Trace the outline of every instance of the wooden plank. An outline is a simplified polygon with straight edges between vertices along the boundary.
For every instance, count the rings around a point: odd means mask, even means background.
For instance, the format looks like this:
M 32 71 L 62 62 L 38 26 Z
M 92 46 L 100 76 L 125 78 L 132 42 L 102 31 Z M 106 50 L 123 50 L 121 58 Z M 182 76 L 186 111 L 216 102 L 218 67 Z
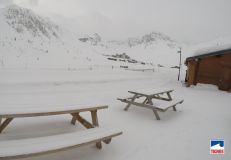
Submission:
M 133 97 L 123 98 L 124 99 L 132 99 L 134 97 L 132 96 Z M 137 98 L 144 97 L 141 95 L 137 95 Z
M 160 94 L 170 93 L 174 91 L 173 88 L 172 90 L 168 90 L 159 92 L 149 95 L 149 96 L 162 95 Z
M 171 99 L 162 97 L 156 95 L 151 98 L 162 100 L 169 101 L 171 101 Z
M 166 100 L 167 101 L 171 101 L 172 99 L 171 95 L 169 94 L 175 90 L 172 89 L 170 90 L 168 90 L 159 92 L 152 94 L 146 94 L 133 91 L 129 91 L 127 92 L 134 94 L 136 94 L 140 97 L 136 97 L 139 98 L 143 96 L 146 97 L 151 97 L 157 99 Z M 159 96 L 163 94 L 167 94 L 168 98 L 161 97 Z
M 2 132 L 9 124 L 13 119 L 14 118 L 8 118 L 1 124 L 0 129 L 0 133 L 2 133 Z
M 116 132 L 112 133 L 107 136 L 103 136 L 100 138 L 95 139 L 84 142 L 78 144 L 72 145 L 65 147 L 58 148 L 45 151 L 35 152 L 37 153 L 24 154 L 14 155 L 4 156 L 0 156 L 0 160 L 9 160 L 23 158 L 34 157 L 43 155 L 52 153 L 56 153 L 62 151 L 66 151 L 70 149 L 72 149 L 83 146 L 95 143 L 99 141 L 104 141 L 110 139 L 111 139 L 116 136 L 118 136 L 122 134 L 121 130 L 120 132 Z M 24 140 L 20 140 L 21 142 Z M 28 145 L 27 143 L 26 147 Z M 45 136 L 44 138 L 46 138 Z
M 78 114 L 80 113 L 77 113 L 74 115 L 79 122 L 86 128 L 88 129 L 93 128 L 94 128 L 94 125 L 93 125 L 85 119 Z
M 201 61 L 199 58 L 196 62 L 195 73 L 194 74 L 193 85 L 195 85 L 199 82 L 197 82 L 198 78 L 198 75 Z
M 133 91 L 127 91 L 130 93 L 138 95 L 147 97 L 148 96 L 150 95 L 142 93 L 141 93 Z
M 179 101 L 175 103 L 173 103 L 167 107 L 167 108 L 162 110 L 162 112 L 164 112 L 168 110 L 169 108 L 173 107 L 173 110 L 176 111 L 176 107 L 174 107 L 178 104 L 182 104 L 184 100 L 180 100 L 182 101 Z M 174 108 L 175 108 L 175 109 L 174 110 Z
M 108 108 L 108 106 L 106 105 L 101 105 L 103 106 L 99 106 L 83 107 L 77 107 L 80 109 L 65 110 L 59 111 L 43 112 L 31 113 L 27 113 L 11 114 L 0 114 L 1 117 L 4 118 L 11 118 L 28 117 L 45 116 L 57 115 L 64 114 L 68 114 L 80 112 L 83 112 L 95 110 L 104 109 Z
M 122 102 L 126 103 L 130 103 L 137 106 L 146 108 L 151 109 L 155 108 L 156 110 L 163 111 L 162 109 L 156 108 L 156 107 L 152 105 L 146 104 L 135 102 L 130 101 L 126 99 L 121 99 Z
M 133 105 L 146 108 L 150 109 L 154 109 L 161 112 L 164 112 L 170 108 L 177 105 L 178 104 L 184 103 L 183 102 L 183 100 L 181 100 L 175 103 L 173 103 L 166 108 L 165 109 L 159 108 L 158 107 L 158 106 L 147 104 L 146 104 L 135 102 L 130 101 L 126 99 L 121 99 L 122 102 L 127 103 L 133 104 Z M 171 103 L 171 102 L 172 101 L 168 102 Z
M 134 95 L 130 102 L 134 102 L 137 97 L 137 94 L 134 94 Z M 125 106 L 124 110 L 127 111 L 131 105 L 131 103 L 128 103 L 126 107 Z
M 145 99 L 142 104 L 146 104 L 148 100 L 148 98 L 145 98 Z

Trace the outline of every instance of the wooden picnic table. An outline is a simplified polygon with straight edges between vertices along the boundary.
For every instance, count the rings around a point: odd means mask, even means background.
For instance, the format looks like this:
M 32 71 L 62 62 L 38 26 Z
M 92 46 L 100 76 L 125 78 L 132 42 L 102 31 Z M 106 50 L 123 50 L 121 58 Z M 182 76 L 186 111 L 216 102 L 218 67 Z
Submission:
M 76 132 L 62 134 L 42 137 L 29 138 L 25 139 L 13 140 L 7 140 L 0 143 L 0 159 L 6 160 L 9 159 L 14 159 L 30 157 L 35 156 L 62 151 L 73 148 L 93 143 L 95 143 L 97 148 L 101 150 L 103 141 L 106 145 L 110 143 L 112 138 L 122 134 L 122 131 L 114 128 L 100 127 L 99 126 L 97 111 L 101 109 L 105 109 L 109 107 L 106 105 L 99 106 L 77 106 L 53 108 L 34 108 L 11 108 L 5 109 L 0 111 L 0 134 L 8 126 L 13 119 L 18 118 L 45 116 L 60 115 L 67 114 L 72 115 L 71 124 L 75 125 L 77 121 L 84 126 L 87 130 Z M 91 115 L 92 123 L 83 118 L 80 114 L 82 112 L 89 112 Z M 33 144 L 32 146 L 29 144 Z
M 127 111 L 131 105 L 134 105 L 146 108 L 152 109 L 155 115 L 157 120 L 161 120 L 157 111 L 164 112 L 168 109 L 172 107 L 174 111 L 176 111 L 176 107 L 174 107 L 178 104 L 183 103 L 183 100 L 174 100 L 171 95 L 171 92 L 175 91 L 172 89 L 169 90 L 162 91 L 154 93 L 147 94 L 149 93 L 143 93 L 135 91 L 127 91 L 132 94 L 134 95 L 132 97 L 124 98 L 116 98 L 119 100 L 125 103 L 127 103 L 126 108 L 125 106 L 124 110 Z M 163 105 L 157 105 L 155 104 L 155 100 L 161 100 L 165 102 Z M 139 98 L 143 98 L 145 99 L 141 102 L 136 102 L 137 98 L 138 100 Z
M 25 108 L 18 107 L 5 109 L 1 111 L 0 112 L 0 133 L 2 133 L 5 128 L 11 123 L 13 119 L 18 118 L 32 117 L 43 116 L 48 116 L 57 115 L 70 114 L 72 117 L 71 124 L 73 124 L 74 125 L 78 120 L 84 127 L 89 128 L 93 128 L 94 126 L 98 126 L 98 120 L 97 111 L 101 109 L 105 109 L 109 107 L 106 105 L 102 105 L 100 106 L 75 106 L 51 108 L 51 107 L 44 108 L 38 107 L 39 108 L 31 107 L 23 107 Z M 81 116 L 80 117 L 80 112 L 89 112 L 91 113 L 92 123 L 89 122 Z

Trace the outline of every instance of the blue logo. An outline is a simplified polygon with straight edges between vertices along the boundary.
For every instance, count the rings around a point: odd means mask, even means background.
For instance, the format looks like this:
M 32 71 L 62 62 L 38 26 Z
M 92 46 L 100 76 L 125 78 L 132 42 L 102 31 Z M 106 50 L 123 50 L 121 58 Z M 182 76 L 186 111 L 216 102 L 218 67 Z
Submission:
M 224 140 L 211 140 L 210 143 L 210 154 L 224 154 L 224 149 L 225 145 Z

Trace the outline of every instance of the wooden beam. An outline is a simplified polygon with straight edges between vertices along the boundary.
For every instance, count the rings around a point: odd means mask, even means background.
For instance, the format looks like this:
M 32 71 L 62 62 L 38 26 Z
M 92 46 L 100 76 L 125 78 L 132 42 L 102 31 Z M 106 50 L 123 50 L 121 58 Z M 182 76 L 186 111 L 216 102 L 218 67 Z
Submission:
M 98 121 L 97 110 L 93 110 L 95 111 L 91 111 L 92 123 L 94 127 L 98 127 L 99 125 Z M 102 149 L 102 145 L 101 141 L 100 141 L 96 143 L 96 147 L 99 149 Z
M 171 89 L 173 90 L 169 90 L 156 93 L 149 95 L 150 96 L 161 95 L 161 94 L 173 92 L 175 90 Z
M 94 125 L 93 125 L 85 119 L 78 114 L 80 113 L 76 113 L 75 116 L 76 118 L 84 127 L 88 129 L 93 128 L 94 128 Z
M 154 114 L 157 120 L 160 120 L 159 114 L 158 114 L 157 110 L 153 109 Z
M 97 110 L 93 110 L 95 111 L 91 111 L 92 122 L 93 126 L 98 127 L 99 125 L 98 121 Z
M 193 84 L 194 85 L 198 84 L 197 83 L 199 72 L 200 64 L 201 60 L 199 58 L 196 62 L 196 66 L 194 75 Z
M 138 106 L 146 108 L 153 109 L 153 106 L 148 104 L 144 104 L 136 102 L 133 102 L 125 99 L 121 99 L 122 102 L 135 105 Z
M 153 105 L 152 98 L 153 97 L 147 97 L 147 104 Z
M 127 91 L 130 93 L 138 95 L 147 97 L 148 96 L 150 95 L 142 93 L 141 93 L 133 91 Z
M 86 112 L 94 110 L 105 109 L 109 107 L 107 105 L 104 105 L 100 106 L 93 106 L 85 107 L 87 106 L 80 107 L 82 106 L 76 107 L 78 109 L 65 110 L 65 107 L 64 110 L 58 111 L 50 111 L 40 112 L 28 113 L 16 114 L 18 113 L 12 114 L 4 114 L 0 115 L 0 117 L 5 118 L 10 118 L 15 117 L 13 118 L 24 117 L 28 117 L 45 116 L 57 115 L 66 114 L 70 114 L 80 112 Z
M 173 108 L 174 111 L 176 111 L 176 105 L 174 105 Z
M 13 119 L 14 118 L 7 118 L 0 126 L 0 133 L 2 133 L 2 132 L 9 124 Z
M 145 99 L 142 104 L 146 104 L 148 100 L 148 98 L 145 98 Z
M 98 127 L 99 125 L 98 121 L 97 110 L 93 111 L 91 111 L 92 122 L 94 127 Z M 103 141 L 104 143 L 109 144 L 111 142 L 111 138 L 109 139 L 107 139 Z M 102 144 L 101 143 L 99 144 L 100 143 L 96 144 L 96 147 L 100 149 L 102 148 Z
M 131 103 L 128 103 L 126 107 L 125 106 L 124 110 L 127 111 L 131 105 Z M 138 95 L 136 94 L 134 94 L 133 99 L 132 97 L 131 102 L 134 102 Z
M 169 91 L 168 93 L 167 91 L 167 95 L 170 101 L 172 100 L 172 98 Z
M 152 98 L 161 100 L 170 101 L 172 101 L 168 98 L 164 98 L 159 96 L 153 96 Z
M 75 115 L 77 113 L 73 113 L 71 114 L 72 116 L 71 124 L 74 125 L 76 124 L 77 119 Z
M 103 141 L 103 142 L 107 144 L 109 144 L 111 142 L 112 138 L 110 138 Z

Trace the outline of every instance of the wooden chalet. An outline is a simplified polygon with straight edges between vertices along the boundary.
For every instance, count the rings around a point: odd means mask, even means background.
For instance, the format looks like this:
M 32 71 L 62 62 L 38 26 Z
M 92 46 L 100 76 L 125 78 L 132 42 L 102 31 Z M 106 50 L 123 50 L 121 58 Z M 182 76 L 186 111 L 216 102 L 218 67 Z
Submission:
M 185 80 L 187 82 L 188 86 L 192 85 L 196 85 L 198 83 L 212 84 L 217 85 L 220 90 L 231 91 L 231 48 L 228 49 L 220 50 L 203 54 L 198 55 L 186 58 L 185 64 L 187 65 L 187 72 Z

